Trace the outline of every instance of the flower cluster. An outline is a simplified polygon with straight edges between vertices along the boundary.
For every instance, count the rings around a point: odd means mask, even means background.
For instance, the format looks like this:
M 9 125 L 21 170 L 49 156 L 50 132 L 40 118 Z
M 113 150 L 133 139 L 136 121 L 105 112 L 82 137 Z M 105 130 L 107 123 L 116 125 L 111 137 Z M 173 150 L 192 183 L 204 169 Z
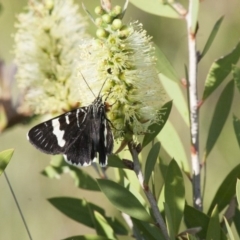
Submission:
M 73 3 L 73 0 L 41 0 L 43 1 L 30 0 L 26 11 L 18 16 L 17 31 L 15 35 L 15 59 L 18 69 L 16 77 L 19 85 L 25 95 L 25 103 L 36 113 L 52 113 L 70 109 L 76 100 L 77 93 L 75 84 L 73 84 L 76 78 L 78 53 L 80 40 L 85 37 L 86 21 L 79 13 L 78 6 Z
M 98 27 L 96 34 L 98 38 L 86 42 L 81 45 L 81 63 L 80 70 L 96 97 L 99 93 L 104 96 L 111 107 L 108 113 L 108 119 L 112 122 L 115 139 L 133 135 L 139 135 L 147 132 L 149 125 L 157 121 L 159 117 L 159 111 L 162 105 L 164 95 L 159 80 L 155 65 L 154 49 L 151 43 L 151 37 L 147 36 L 146 31 L 142 29 L 142 25 L 136 22 L 128 25 L 123 25 L 121 18 L 122 14 L 121 7 L 117 6 L 110 11 L 107 11 L 100 7 L 95 8 L 95 12 L 100 16 L 95 19 L 95 23 Z M 87 84 L 83 82 L 81 85 L 81 92 L 80 101 L 85 105 L 93 101 L 94 96 L 89 90 Z

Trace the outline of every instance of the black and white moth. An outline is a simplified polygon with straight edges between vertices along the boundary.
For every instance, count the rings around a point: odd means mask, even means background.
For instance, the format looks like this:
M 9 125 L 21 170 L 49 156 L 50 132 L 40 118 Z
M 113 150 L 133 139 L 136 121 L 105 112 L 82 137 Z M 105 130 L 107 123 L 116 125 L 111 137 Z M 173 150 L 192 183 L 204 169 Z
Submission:
M 105 167 L 107 164 L 108 155 L 112 153 L 113 147 L 113 137 L 110 125 L 106 115 L 106 105 L 102 102 L 102 97 L 98 96 L 89 106 L 81 107 L 75 110 L 68 112 L 42 123 L 38 124 L 29 131 L 27 136 L 29 141 L 38 149 L 47 154 L 62 154 L 67 163 L 80 166 L 88 166 L 98 158 L 100 166 Z

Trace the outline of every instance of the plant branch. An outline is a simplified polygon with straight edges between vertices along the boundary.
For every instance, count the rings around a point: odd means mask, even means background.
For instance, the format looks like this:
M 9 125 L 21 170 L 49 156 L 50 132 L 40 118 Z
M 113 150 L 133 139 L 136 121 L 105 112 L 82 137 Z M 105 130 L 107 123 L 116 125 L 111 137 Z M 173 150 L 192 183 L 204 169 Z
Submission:
M 191 153 L 192 173 L 193 177 L 192 181 L 193 191 L 193 197 L 194 207 L 198 209 L 198 210 L 202 210 L 202 204 L 200 180 L 200 170 L 199 147 L 199 113 L 198 104 L 197 81 L 197 67 L 198 61 L 196 47 L 196 29 L 195 32 L 191 32 L 192 26 L 192 19 L 191 17 L 192 13 L 190 12 L 192 8 L 193 1 L 191 0 L 189 2 L 189 11 L 186 17 L 187 24 L 188 38 L 189 59 L 188 84 L 189 103 L 190 119 L 190 123 L 191 145 Z
M 18 210 L 24 225 L 28 235 L 29 239 L 32 240 L 32 237 L 29 229 L 23 214 L 17 199 L 12 187 L 10 182 L 5 171 L 3 172 L 6 179 L 8 185 L 13 197 Z
M 153 214 L 157 223 L 157 225 L 161 230 L 166 240 L 169 240 L 169 238 L 166 226 L 162 216 L 157 205 L 156 199 L 154 197 L 152 193 L 149 188 L 145 188 L 143 184 L 144 182 L 144 178 L 143 174 L 141 170 L 138 154 L 136 147 L 133 142 L 132 140 L 128 145 L 132 156 L 134 165 L 134 169 L 133 169 L 136 175 L 145 194 L 151 206 Z

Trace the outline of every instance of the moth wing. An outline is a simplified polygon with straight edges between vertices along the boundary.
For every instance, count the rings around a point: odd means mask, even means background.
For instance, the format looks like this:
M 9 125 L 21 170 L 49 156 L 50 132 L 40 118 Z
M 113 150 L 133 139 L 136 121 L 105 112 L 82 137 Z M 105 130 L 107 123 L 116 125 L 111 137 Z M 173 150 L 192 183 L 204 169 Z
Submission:
M 81 166 L 88 166 L 94 161 L 96 161 L 97 156 L 97 152 L 95 144 L 94 133 L 92 130 L 92 124 L 93 124 L 91 120 L 90 120 L 86 123 L 86 127 L 82 130 L 77 139 L 68 149 L 64 154 L 64 157 L 67 163 L 74 165 Z
M 86 114 L 86 108 L 79 108 L 69 112 L 56 117 L 45 122 L 39 124 L 34 127 L 28 132 L 27 136 L 29 141 L 38 149 L 46 153 L 51 154 L 60 154 L 65 153 L 70 146 L 76 141 L 80 132 L 84 129 L 86 124 L 85 120 Z

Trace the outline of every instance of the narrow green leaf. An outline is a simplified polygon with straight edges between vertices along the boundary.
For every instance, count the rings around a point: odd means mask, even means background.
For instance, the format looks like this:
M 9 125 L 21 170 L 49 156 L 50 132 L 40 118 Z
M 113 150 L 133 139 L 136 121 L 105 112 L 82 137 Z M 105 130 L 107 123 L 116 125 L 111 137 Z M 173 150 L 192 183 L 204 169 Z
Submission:
M 229 203 L 235 194 L 237 178 L 240 178 L 240 164 L 239 164 L 228 174 L 221 184 L 217 191 L 217 192 L 214 197 L 208 211 L 208 215 L 210 215 L 216 205 L 218 205 L 218 209 L 220 213 Z
M 188 205 L 185 205 L 184 216 L 184 218 L 187 228 L 193 228 L 200 227 L 202 228 L 200 232 L 196 234 L 196 235 L 200 237 L 200 239 L 205 239 L 206 237 L 209 222 L 209 218 L 207 215 Z
M 172 101 L 168 101 L 170 102 L 165 103 L 160 110 L 160 118 L 158 123 L 155 123 L 150 126 L 149 127 L 148 129 L 149 133 L 146 133 L 143 139 L 142 146 L 143 147 L 144 147 L 154 139 L 160 132 L 163 128 L 168 119 L 169 116 L 172 108 Z
M 189 12 L 191 21 L 191 33 L 195 35 L 196 30 L 197 26 L 198 18 L 199 4 L 199 0 L 192 0 L 190 3 L 190 8 Z
M 137 226 L 138 229 L 142 237 L 144 237 L 144 239 L 159 240 L 165 240 L 165 239 L 162 233 L 159 228 L 158 228 L 154 225 L 149 223 L 140 221 L 136 219 L 132 218 L 132 220 L 135 226 Z
M 94 204 L 90 203 L 88 203 L 84 200 L 75 198 L 65 197 L 61 197 L 57 198 L 52 198 L 47 200 L 56 208 L 65 215 L 74 220 L 82 224 L 92 228 L 95 226 L 90 214 L 88 206 L 94 211 L 96 211 L 102 215 L 106 218 L 109 224 L 114 230 L 115 234 L 127 234 L 128 232 L 122 224 L 117 219 L 109 218 L 111 217 L 106 217 L 104 209 Z
M 194 235 L 188 234 L 187 235 L 187 239 L 190 240 L 197 240 L 197 239 Z
M 234 65 L 232 66 L 233 78 L 235 83 L 240 93 L 240 68 Z
M 175 240 L 174 222 L 174 219 L 172 219 L 172 215 L 169 207 L 167 203 L 168 202 L 164 202 L 165 217 L 166 221 L 167 228 L 169 237 L 170 237 L 170 240 Z
M 162 1 L 150 0 L 147 1 L 143 0 L 131 0 L 131 3 L 142 10 L 151 14 L 153 14 L 164 17 L 175 18 L 180 18 L 180 15 L 170 6 L 160 2 Z
M 61 212 L 70 218 L 80 223 L 89 227 L 94 227 L 93 221 L 92 220 L 89 214 L 89 210 L 88 210 L 86 201 L 85 200 L 67 197 L 57 197 L 59 198 L 54 198 L 48 199 L 49 202 Z M 90 203 L 88 203 L 91 207 L 91 209 L 95 209 L 94 210 L 99 212 L 104 215 L 104 210 L 98 206 L 94 204 Z
M 70 172 L 69 172 L 72 178 L 74 179 L 75 183 L 76 186 L 82 189 L 94 191 L 100 191 L 99 187 L 98 186 L 97 181 L 93 178 L 85 171 L 79 168 L 73 166 L 69 166 L 70 170 Z
M 233 221 L 238 234 L 240 237 L 240 212 L 239 207 L 235 209 L 235 214 L 233 218 Z
M 189 114 L 187 102 L 182 90 L 183 86 L 180 81 L 178 82 L 170 80 L 167 76 L 161 73 L 160 72 L 159 77 L 160 81 L 164 88 L 166 92 L 173 101 L 176 108 L 176 109 L 184 121 L 187 127 L 188 125 L 189 127 Z
M 171 210 L 170 212 L 172 221 L 174 234 L 177 235 L 179 228 L 183 215 L 185 203 L 185 191 L 183 177 L 180 169 L 176 161 L 172 160 L 169 165 L 167 172 L 165 184 L 165 200 Z
M 160 143 L 158 142 L 156 142 L 152 148 L 151 148 L 147 158 L 145 167 L 144 182 L 147 186 L 149 181 L 149 180 L 153 170 L 154 170 L 154 167 L 158 158 L 158 157 L 160 150 Z
M 165 75 L 169 79 L 177 83 L 179 83 L 179 79 L 174 68 L 165 55 L 157 45 L 154 45 L 155 49 L 155 51 L 157 59 L 157 66 L 156 64 L 157 69 L 161 74 Z
M 219 220 L 219 215 L 218 210 L 216 205 L 211 215 L 208 227 L 206 240 L 218 239 L 222 239 L 220 238 L 221 234 L 221 228 Z
M 127 167 L 123 162 L 117 155 L 113 154 L 109 156 L 108 161 L 108 166 L 110 167 L 123 168 L 128 169 Z
M 203 58 L 211 46 L 217 34 L 223 20 L 224 16 L 222 16 L 215 24 L 211 32 L 205 45 L 201 54 L 201 59 Z
M 63 169 L 60 167 L 55 167 L 50 165 L 46 167 L 45 168 L 41 173 L 43 175 L 51 179 L 57 178 L 55 179 L 60 179 L 62 172 L 63 174 Z
M 106 219 L 99 213 L 95 211 L 94 210 L 94 215 L 97 225 L 98 232 L 97 230 L 98 235 L 102 236 L 106 236 L 105 237 L 113 240 L 117 238 L 116 237 L 113 230 L 109 224 L 108 223 Z
M 240 206 L 240 180 L 238 179 L 237 178 L 236 191 L 236 195 L 239 208 Z
M 231 107 L 234 91 L 234 82 L 232 79 L 226 86 L 222 92 L 217 103 L 213 116 L 208 134 L 206 146 L 205 151 L 205 159 L 206 159 L 216 142 L 220 134 L 228 116 Z
M 62 156 L 54 156 L 51 161 L 50 165 L 45 168 L 42 172 L 43 175 L 48 177 L 51 178 L 55 178 L 59 179 L 63 173 L 69 173 L 71 177 L 72 177 L 74 181 L 76 186 L 79 188 L 92 191 L 100 191 L 100 190 L 97 183 L 95 179 L 90 176 L 87 172 L 82 169 L 68 164 L 64 161 Z
M 179 136 L 179 134 L 176 129 L 174 125 L 169 121 L 168 121 L 165 126 L 162 132 L 157 137 L 157 138 L 161 143 L 161 148 L 165 151 L 166 151 L 168 155 L 172 158 L 174 158 L 178 163 L 180 167 L 181 165 L 182 170 L 188 174 L 190 174 L 190 169 L 187 155 L 184 148 L 182 139 Z
M 10 161 L 10 160 L 12 157 L 14 150 L 15 149 L 9 149 L 5 150 L 1 152 L 0 153 L 0 176 L 5 169 Z
M 229 238 L 227 239 L 231 240 L 235 240 L 234 236 L 232 232 L 231 228 L 228 223 L 227 219 L 224 217 L 224 221 L 226 226 Z
M 234 115 L 233 116 L 233 121 L 234 131 L 238 142 L 239 148 L 240 146 L 240 119 Z
M 232 65 L 236 64 L 239 59 L 240 55 L 240 44 L 239 42 L 235 48 L 234 48 L 232 52 L 216 60 L 212 65 L 208 73 L 205 83 L 205 87 L 203 95 L 202 100 L 206 100 L 206 98 L 210 96 L 213 91 L 217 89 L 218 85 L 219 86 L 232 70 Z
M 121 211 L 122 211 L 130 216 L 143 221 L 151 221 L 151 218 L 145 208 L 133 194 L 128 190 L 124 187 L 112 181 L 105 179 L 97 179 L 100 188 L 105 195 L 114 206 Z
M 80 236 L 75 236 L 64 239 L 62 240 L 112 240 L 112 239 L 101 236 L 93 235 L 84 235 Z

